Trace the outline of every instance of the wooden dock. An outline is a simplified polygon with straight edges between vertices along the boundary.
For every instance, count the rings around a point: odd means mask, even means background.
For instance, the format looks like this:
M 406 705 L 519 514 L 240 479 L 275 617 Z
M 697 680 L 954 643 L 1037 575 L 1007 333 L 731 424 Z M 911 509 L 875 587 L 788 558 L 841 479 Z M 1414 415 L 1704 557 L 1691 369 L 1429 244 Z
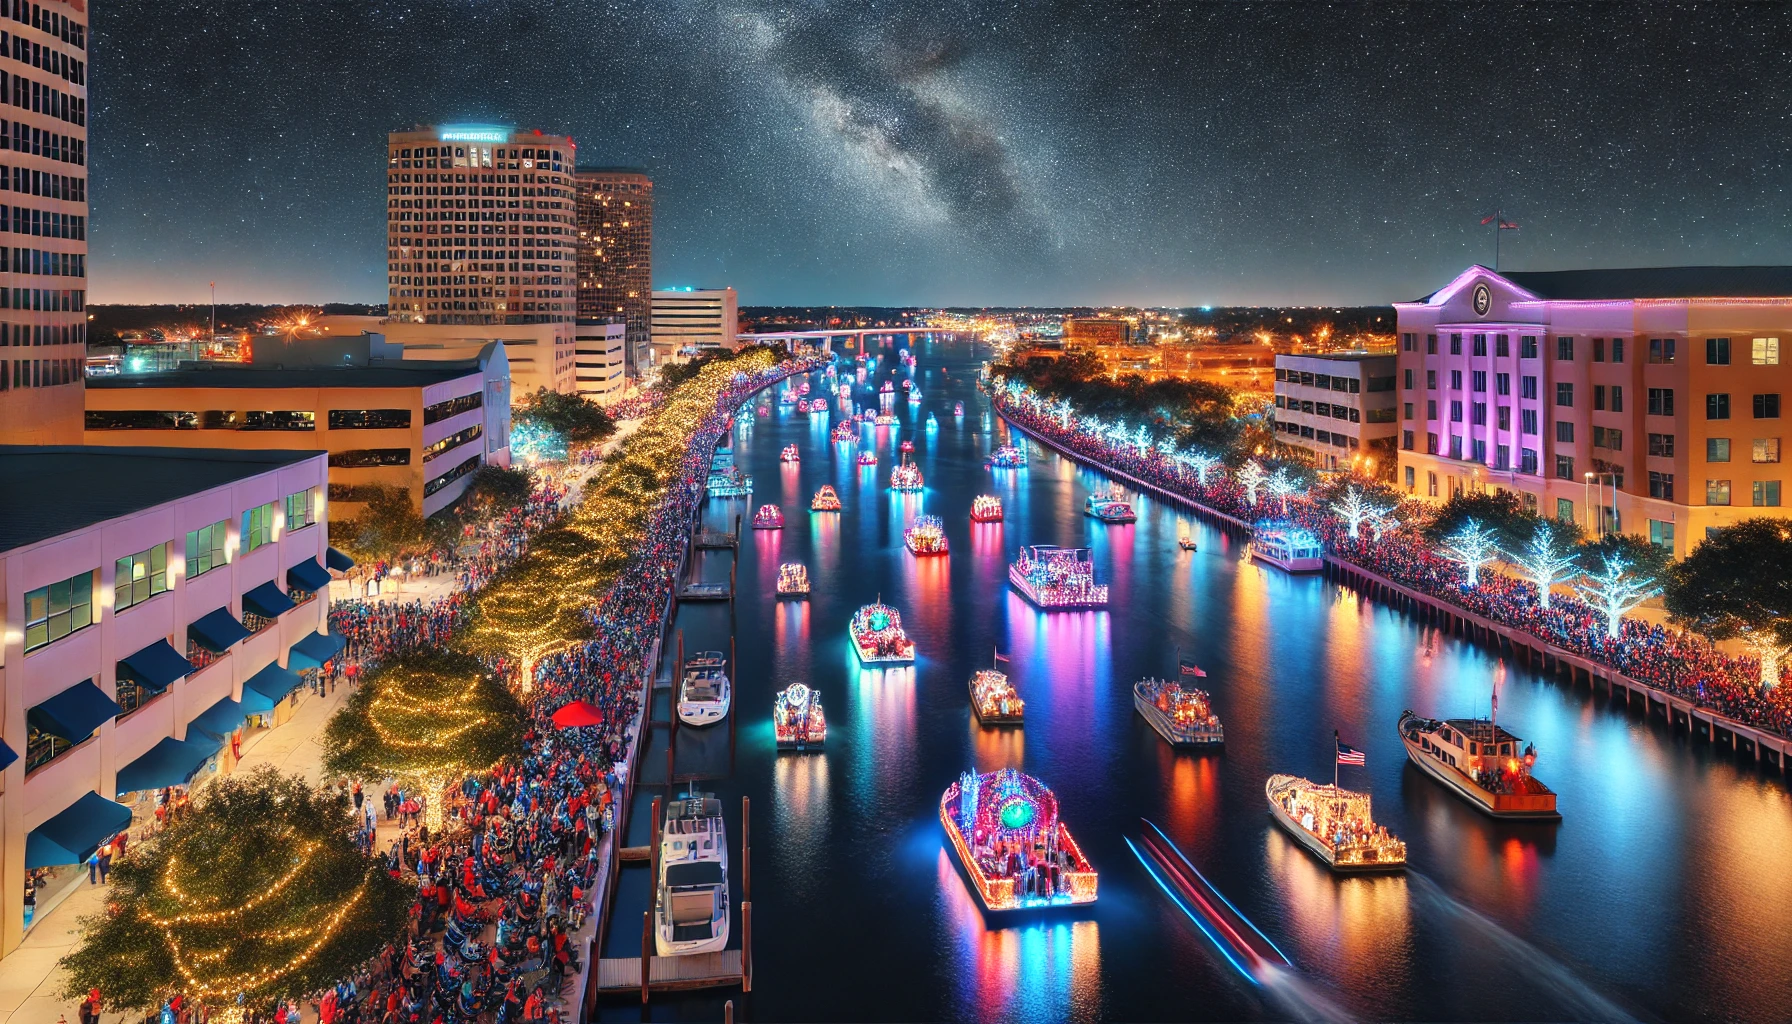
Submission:
M 728 584 L 716 583 L 693 582 L 682 585 L 678 593 L 678 599 L 685 602 L 724 601 L 731 599 L 731 590 Z
M 654 991 L 669 991 L 744 986 L 745 975 L 741 949 L 727 949 L 717 952 L 666 957 L 652 956 L 648 988 Z M 632 994 L 641 991 L 641 957 L 601 959 L 599 963 L 597 990 L 601 993 Z
M 707 529 L 702 529 L 697 532 L 694 539 L 695 547 L 700 550 L 707 549 L 730 549 L 738 547 L 738 535 L 731 532 Z

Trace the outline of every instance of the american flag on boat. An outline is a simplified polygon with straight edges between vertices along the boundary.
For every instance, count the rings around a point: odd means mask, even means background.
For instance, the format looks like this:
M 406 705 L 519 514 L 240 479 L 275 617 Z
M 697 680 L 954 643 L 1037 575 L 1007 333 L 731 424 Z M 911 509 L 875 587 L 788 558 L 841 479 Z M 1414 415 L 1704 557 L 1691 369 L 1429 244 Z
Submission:
M 1338 765 L 1366 766 L 1366 760 L 1364 752 L 1336 740 L 1336 761 Z
M 1003 655 L 998 651 L 994 651 L 994 660 L 998 662 L 1010 662 L 1011 660 L 1009 656 Z
M 1179 658 L 1180 674 L 1203 678 L 1207 677 L 1207 673 L 1190 660 L 1185 658 Z

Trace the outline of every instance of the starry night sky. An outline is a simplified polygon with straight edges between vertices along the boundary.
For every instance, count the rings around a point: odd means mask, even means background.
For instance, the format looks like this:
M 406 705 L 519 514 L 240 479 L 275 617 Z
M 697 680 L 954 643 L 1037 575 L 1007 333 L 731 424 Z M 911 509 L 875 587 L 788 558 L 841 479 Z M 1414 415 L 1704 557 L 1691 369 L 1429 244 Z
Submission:
M 358 0 L 95 0 L 90 82 L 91 294 L 95 302 L 198 301 L 216 277 L 219 301 L 384 301 L 384 144 L 387 131 L 452 121 L 489 121 L 572 134 L 582 164 L 641 165 L 656 178 L 655 285 L 735 285 L 744 304 L 1091 304 L 1378 303 L 1416 297 L 1493 253 L 1481 216 L 1501 207 L 1521 228 L 1502 239 L 1507 269 L 1714 263 L 1792 263 L 1787 161 L 1792 135 L 1792 19 L 1781 5 L 1387 6 L 932 0 Z

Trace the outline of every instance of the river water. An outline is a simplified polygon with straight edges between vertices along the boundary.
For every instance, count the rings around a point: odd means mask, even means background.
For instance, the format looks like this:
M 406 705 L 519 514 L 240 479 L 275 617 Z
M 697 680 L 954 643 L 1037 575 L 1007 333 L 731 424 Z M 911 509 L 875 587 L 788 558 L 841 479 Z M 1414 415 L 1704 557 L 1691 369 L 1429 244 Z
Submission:
M 1792 798 L 1770 773 L 1548 679 L 1316 577 L 1293 577 L 1246 560 L 1242 544 L 1147 496 L 1134 526 L 1104 526 L 1082 516 L 1083 499 L 1102 477 L 1037 448 L 1027 470 L 991 471 L 982 461 L 1008 435 L 973 386 L 980 355 L 969 342 L 943 338 L 916 346 L 921 403 L 896 402 L 901 427 L 866 430 L 881 458 L 873 472 L 828 439 L 828 418 L 774 412 L 736 430 L 736 460 L 756 481 L 752 501 L 709 501 L 705 518 L 718 528 L 765 502 L 783 507 L 783 531 L 746 531 L 738 558 L 738 605 L 684 605 L 676 622 L 688 651 L 737 640 L 735 724 L 678 733 L 676 776 L 721 795 L 728 810 L 735 903 L 741 902 L 741 796 L 751 798 L 754 993 L 732 993 L 741 1020 L 1719 1019 L 1784 1021 L 1792 1004 Z M 1100 872 L 1100 900 L 1088 909 L 988 921 L 949 852 L 936 814 L 942 790 L 968 768 L 1020 767 L 1057 791 L 1064 819 Z M 1402 708 L 1436 716 L 1484 714 L 1497 681 L 1501 723 L 1537 745 L 1537 775 L 1559 792 L 1560 824 L 1495 823 L 1407 766 L 1393 728 Z M 1346 787 L 1372 792 L 1376 818 L 1408 843 L 1411 872 L 1397 877 L 1336 878 L 1271 823 L 1262 788 L 1272 772 L 1329 778 L 1333 729 L 1368 754 L 1366 768 L 1341 768 Z M 1132 855 L 1142 816 L 1155 820 L 1203 871 L 1296 965 L 1291 976 L 1261 985 L 1232 968 Z M 1173 675 L 1178 650 L 1201 663 L 1228 738 L 1223 753 L 1173 753 L 1131 709 L 1130 685 L 1143 674 Z M 1008 589 L 1005 567 L 1024 542 L 1088 546 L 1112 596 L 1108 612 L 1041 614 Z M 920 653 L 913 669 L 862 671 L 845 636 L 851 613 L 879 596 L 899 609 Z M 825 754 L 777 754 L 769 721 L 773 694 L 798 679 L 819 690 L 831 721 Z M 966 679 L 999 648 L 1027 705 L 1024 729 L 982 729 L 968 708 Z M 647 871 L 625 867 L 605 956 L 638 956 Z M 666 778 L 664 731 L 647 744 L 629 843 L 646 843 L 649 800 Z M 944 517 L 951 554 L 918 560 L 901 545 L 901 529 L 921 510 Z M 651 1019 L 720 1019 L 723 993 L 655 997 Z M 914 441 L 926 491 L 900 496 L 886 487 L 901 438 Z M 781 561 L 806 562 L 813 588 L 808 602 L 775 601 L 773 585 Z M 970 524 L 967 509 L 978 492 L 1003 498 L 1006 523 Z M 812 516 L 807 501 L 824 482 L 838 488 L 845 511 Z M 706 579 L 727 580 L 731 555 L 706 551 L 697 567 Z M 642 1019 L 637 1004 L 604 1003 L 605 1019 Z M 1178 529 L 1193 527 L 1198 553 L 1178 550 Z M 794 442 L 801 465 L 779 464 L 779 450 Z M 886 351 L 872 383 L 897 369 Z

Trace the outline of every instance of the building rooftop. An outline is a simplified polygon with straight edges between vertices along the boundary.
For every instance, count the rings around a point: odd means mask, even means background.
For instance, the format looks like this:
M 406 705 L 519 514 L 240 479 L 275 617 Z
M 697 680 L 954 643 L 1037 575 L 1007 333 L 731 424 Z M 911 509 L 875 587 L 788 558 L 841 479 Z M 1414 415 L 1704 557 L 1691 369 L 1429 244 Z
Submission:
M 245 366 L 222 364 L 145 374 L 127 374 L 89 378 L 86 383 L 93 390 L 124 389 L 159 389 L 386 388 L 422 387 L 482 373 L 477 360 L 418 360 L 369 366 Z
M 1552 271 L 1492 272 L 1547 300 L 1578 301 L 1653 299 L 1792 297 L 1792 266 L 1689 266 Z
M 181 448 L 88 446 L 0 446 L 0 551 L 7 551 L 140 511 L 323 454 L 318 451 L 185 449 Z

